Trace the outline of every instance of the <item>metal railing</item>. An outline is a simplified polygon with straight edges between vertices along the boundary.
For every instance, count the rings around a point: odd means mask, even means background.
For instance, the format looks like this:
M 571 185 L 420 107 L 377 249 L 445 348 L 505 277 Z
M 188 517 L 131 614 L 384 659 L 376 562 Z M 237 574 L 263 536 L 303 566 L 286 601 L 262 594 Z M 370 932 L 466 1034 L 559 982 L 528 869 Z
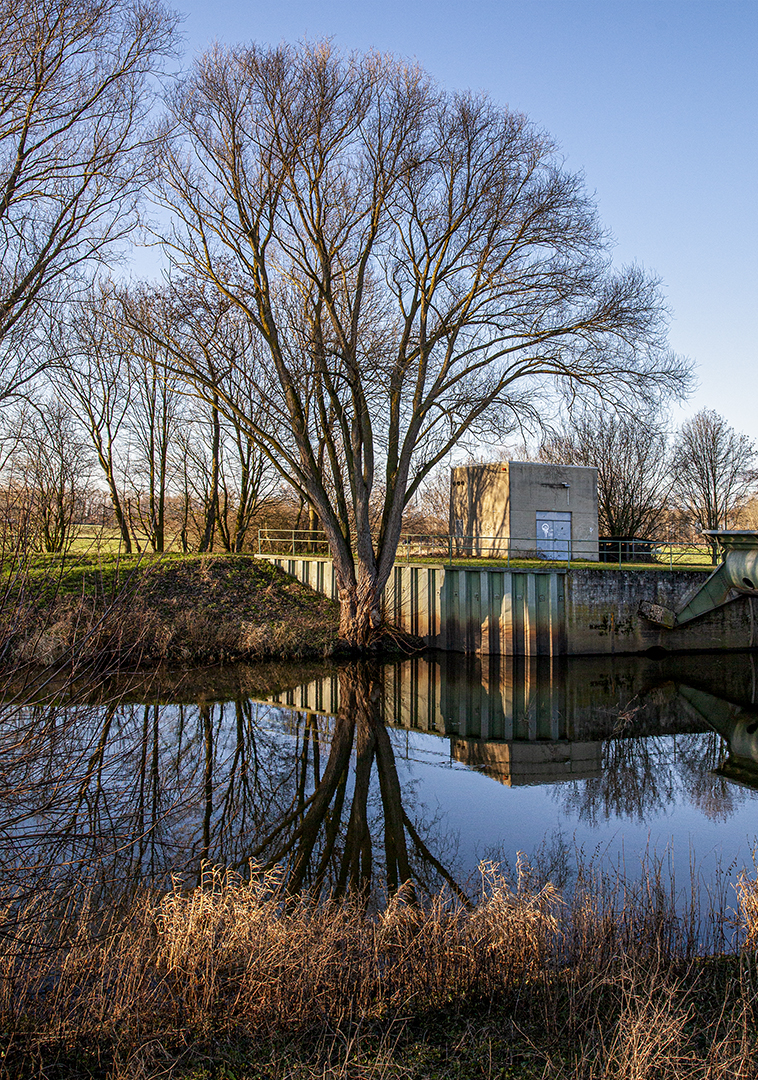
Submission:
M 680 543 L 668 540 L 626 538 L 620 539 L 580 539 L 463 536 L 448 534 L 403 534 L 398 545 L 397 561 L 409 563 L 413 561 L 472 564 L 476 562 L 509 566 L 592 566 L 605 565 L 609 567 L 687 569 L 711 569 L 720 562 L 709 543 Z M 257 554 L 302 557 L 329 557 L 329 545 L 323 531 L 259 529 Z
M 273 555 L 319 555 L 327 557 L 330 555 L 328 542 L 324 533 L 319 530 L 281 529 L 258 529 L 257 553 Z
M 402 535 L 396 557 L 402 561 L 435 559 L 449 563 L 479 561 L 500 563 L 507 566 L 540 565 L 582 566 L 651 567 L 674 569 L 711 569 L 721 561 L 719 556 L 714 557 L 712 546 L 707 543 L 678 543 L 666 540 L 592 539 L 579 539 L 467 536 L 441 535 Z

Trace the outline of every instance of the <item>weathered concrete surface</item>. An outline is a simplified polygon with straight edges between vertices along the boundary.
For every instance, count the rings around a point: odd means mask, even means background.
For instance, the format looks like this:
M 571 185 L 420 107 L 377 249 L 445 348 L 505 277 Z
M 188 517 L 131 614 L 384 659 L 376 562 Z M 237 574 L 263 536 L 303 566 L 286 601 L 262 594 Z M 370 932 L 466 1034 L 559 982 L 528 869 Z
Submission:
M 499 462 L 451 468 L 450 517 L 450 530 L 452 535 L 471 541 L 471 554 L 507 555 L 510 531 L 510 499 L 508 462 Z M 502 544 L 492 542 L 500 539 L 504 540 Z M 527 535 L 532 536 L 531 528 Z
M 565 577 L 564 598 L 566 617 L 566 652 L 570 655 L 594 655 L 644 652 L 651 648 L 662 648 L 672 651 L 747 649 L 758 647 L 758 611 L 754 597 L 741 596 L 719 608 L 682 626 L 669 630 L 654 624 L 638 614 L 640 601 L 647 600 L 677 611 L 705 581 L 701 571 L 572 569 Z
M 455 467 L 451 471 L 451 533 L 460 538 L 458 545 L 466 554 L 492 556 L 534 557 L 538 547 L 539 514 L 554 512 L 570 516 L 570 533 L 566 548 L 568 554 L 570 541 L 571 558 L 598 560 L 598 523 L 597 468 L 533 462 L 504 461 L 494 463 Z
M 501 566 L 471 568 L 397 562 L 385 591 L 385 614 L 390 623 L 423 639 L 428 646 L 456 653 L 509 656 L 612 655 L 640 653 L 655 647 L 677 652 L 758 648 L 758 597 L 741 596 L 710 613 L 669 631 L 638 615 L 640 602 L 646 600 L 676 610 L 703 584 L 707 574 L 702 571 L 598 569 L 511 569 Z M 336 598 L 336 582 L 332 561 L 323 557 L 262 556 L 320 592 Z
M 562 511 L 571 513 L 571 557 L 593 560 L 598 560 L 598 522 L 597 469 L 589 467 L 509 461 L 510 509 L 510 522 L 511 536 L 524 538 L 537 535 L 536 516 L 538 511 Z

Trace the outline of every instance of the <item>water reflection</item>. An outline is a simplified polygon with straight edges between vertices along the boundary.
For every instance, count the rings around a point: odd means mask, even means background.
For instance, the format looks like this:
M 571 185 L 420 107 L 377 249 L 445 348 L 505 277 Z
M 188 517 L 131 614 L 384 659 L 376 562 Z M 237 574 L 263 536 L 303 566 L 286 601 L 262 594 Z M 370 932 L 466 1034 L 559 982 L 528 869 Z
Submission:
M 303 737 L 296 799 L 287 814 L 276 822 L 250 853 L 253 858 L 265 860 L 265 865 L 285 864 L 287 890 L 298 893 L 304 886 L 319 896 L 326 890 L 339 897 L 348 892 L 370 896 L 377 842 L 382 848 L 382 877 L 390 894 L 406 883 L 410 888 L 426 862 L 452 884 L 454 880 L 430 851 L 407 813 L 398 775 L 392 743 L 382 719 L 383 669 L 370 665 L 354 664 L 343 667 L 338 674 L 339 704 L 330 733 L 322 769 L 321 735 L 312 712 L 296 712 L 296 725 L 302 723 Z M 411 845 L 418 861 L 415 874 L 411 869 Z M 312 761 L 308 762 L 309 745 Z
M 728 748 L 728 756 L 712 766 L 714 771 L 722 778 L 735 780 L 758 790 L 758 711 L 753 702 L 745 704 L 718 697 L 695 686 L 680 685 L 677 690 L 694 714 L 703 719 L 725 741 Z
M 758 710 L 756 706 L 756 656 L 751 653 L 651 657 L 587 658 L 481 658 L 442 654 L 432 664 L 418 658 L 384 669 L 381 713 L 386 723 L 448 736 L 452 758 L 509 787 L 556 784 L 555 797 L 571 817 L 594 826 L 615 818 L 645 823 L 677 803 L 689 802 L 713 821 L 725 821 L 749 796 L 730 781 L 758 789 Z M 337 683 L 323 677 L 301 685 L 275 700 L 309 709 L 337 707 Z M 743 718 L 739 724 L 726 721 L 735 714 Z
M 243 870 L 250 864 L 279 867 L 288 891 L 357 896 L 368 902 L 376 885 L 380 893 L 436 887 L 443 881 L 463 896 L 463 871 L 455 850 L 456 814 L 471 808 L 459 803 L 458 777 L 476 770 L 485 784 L 498 783 L 515 791 L 547 785 L 564 813 L 592 825 L 611 819 L 647 821 L 686 800 L 711 820 L 727 820 L 758 789 L 758 712 L 754 656 L 588 659 L 568 661 L 466 658 L 449 655 L 385 664 L 347 664 L 303 677 L 293 669 L 290 688 L 272 695 L 243 693 L 222 701 L 202 690 L 178 694 L 154 685 L 150 700 L 135 701 L 136 691 L 113 693 L 109 703 L 66 700 L 5 704 L 0 732 L 0 868 L 5 896 L 52 887 L 62 893 L 85 884 L 111 900 L 145 882 L 162 885 L 176 872 L 194 880 L 204 859 Z M 440 770 L 418 764 L 432 760 L 447 767 L 443 785 Z
M 413 791 L 401 792 L 392 741 L 381 717 L 382 670 L 370 665 L 347 665 L 336 673 L 341 706 L 331 718 L 254 700 L 130 703 L 122 700 L 105 706 L 37 703 L 6 709 L 0 745 L 3 842 L 0 853 L 4 890 L 19 894 L 51 887 L 64 891 L 79 882 L 95 885 L 102 898 L 113 898 L 144 882 L 165 883 L 173 872 L 196 876 L 204 859 L 244 870 L 251 861 L 264 868 L 280 865 L 289 892 L 369 895 L 372 880 L 378 876 L 387 892 L 442 878 L 458 889 L 453 877 L 424 839 L 434 821 L 412 815 Z

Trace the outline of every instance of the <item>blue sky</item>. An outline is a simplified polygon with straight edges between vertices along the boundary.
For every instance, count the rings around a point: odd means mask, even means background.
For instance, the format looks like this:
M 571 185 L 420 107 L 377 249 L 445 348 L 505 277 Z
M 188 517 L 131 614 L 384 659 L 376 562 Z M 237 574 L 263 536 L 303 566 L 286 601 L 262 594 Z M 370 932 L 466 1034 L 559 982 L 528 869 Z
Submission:
M 758 295 L 758 0 L 470 0 L 454 4 L 441 0 L 377 0 L 372 4 L 339 0 L 236 0 L 180 0 L 188 55 L 201 51 L 211 40 L 276 42 L 331 37 L 343 48 L 378 49 L 418 60 L 443 86 L 486 91 L 496 100 L 526 114 L 558 141 L 569 168 L 584 171 L 588 188 L 595 192 L 603 222 L 615 237 L 617 262 L 639 262 L 661 276 L 672 313 L 671 345 L 697 362 L 698 390 L 674 418 L 678 421 L 705 406 L 718 410 L 735 428 L 758 440 Z

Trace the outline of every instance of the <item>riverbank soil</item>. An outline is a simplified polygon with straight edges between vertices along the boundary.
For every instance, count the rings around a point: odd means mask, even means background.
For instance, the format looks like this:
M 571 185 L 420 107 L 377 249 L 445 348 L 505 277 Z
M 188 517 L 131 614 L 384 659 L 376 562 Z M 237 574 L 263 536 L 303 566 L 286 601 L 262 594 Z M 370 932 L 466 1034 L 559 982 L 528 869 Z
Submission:
M 50 665 L 72 658 L 75 662 L 133 669 L 163 664 L 185 666 L 274 657 L 312 658 L 332 655 L 338 646 L 338 605 L 265 562 L 242 556 L 183 556 L 174 554 L 157 557 L 76 556 L 69 559 L 39 556 L 0 569 L 0 643 L 4 668 L 23 663 Z

